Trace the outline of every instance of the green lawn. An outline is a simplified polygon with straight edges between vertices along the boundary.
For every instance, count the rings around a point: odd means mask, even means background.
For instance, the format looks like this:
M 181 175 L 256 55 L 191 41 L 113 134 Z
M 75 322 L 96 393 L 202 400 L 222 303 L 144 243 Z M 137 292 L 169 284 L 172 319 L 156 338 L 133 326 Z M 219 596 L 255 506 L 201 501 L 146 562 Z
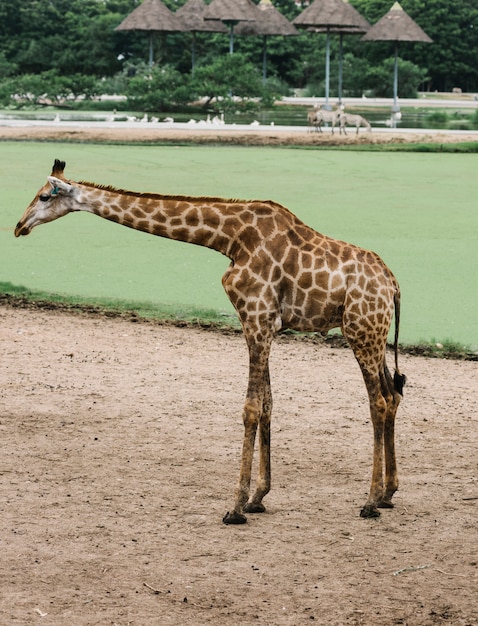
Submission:
M 0 215 L 0 281 L 35 289 L 96 298 L 117 298 L 233 312 L 219 282 L 229 260 L 212 251 L 139 233 L 86 214 L 75 214 L 34 230 L 30 236 L 15 240 L 12 228 L 50 172 L 54 157 L 67 161 L 66 175 L 77 180 L 88 180 L 143 191 L 245 198 L 273 199 L 282 203 L 317 230 L 377 251 L 396 274 L 403 288 L 401 340 L 406 343 L 447 340 L 478 347 L 477 283 L 478 253 L 478 154 L 353 152 L 349 151 L 231 147 L 117 146 L 79 144 L 2 142 L 0 149 L 0 181 L 2 192 Z

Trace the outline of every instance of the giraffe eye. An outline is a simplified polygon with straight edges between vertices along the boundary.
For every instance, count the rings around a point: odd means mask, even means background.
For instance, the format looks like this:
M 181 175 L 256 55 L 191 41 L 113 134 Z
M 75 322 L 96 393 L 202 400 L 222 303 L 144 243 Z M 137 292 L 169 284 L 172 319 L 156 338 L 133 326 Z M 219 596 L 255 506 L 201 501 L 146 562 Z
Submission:
M 45 202 L 49 200 L 51 196 L 49 195 L 51 194 L 44 193 L 39 196 L 40 201 Z

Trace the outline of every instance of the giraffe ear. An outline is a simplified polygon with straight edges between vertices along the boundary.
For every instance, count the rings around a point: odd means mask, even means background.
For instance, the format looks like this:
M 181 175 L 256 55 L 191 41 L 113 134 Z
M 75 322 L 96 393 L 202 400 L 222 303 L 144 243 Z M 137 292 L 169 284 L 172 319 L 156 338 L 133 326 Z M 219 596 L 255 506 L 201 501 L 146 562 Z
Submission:
M 48 181 L 52 188 L 52 195 L 59 195 L 57 194 L 65 195 L 71 193 L 73 189 L 73 186 L 63 180 L 53 176 L 49 176 Z

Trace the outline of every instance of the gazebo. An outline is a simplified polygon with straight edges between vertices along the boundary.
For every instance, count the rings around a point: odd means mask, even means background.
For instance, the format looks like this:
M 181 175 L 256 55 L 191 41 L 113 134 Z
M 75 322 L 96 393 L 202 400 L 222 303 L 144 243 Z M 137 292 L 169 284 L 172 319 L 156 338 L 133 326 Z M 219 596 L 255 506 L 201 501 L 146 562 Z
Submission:
M 250 0 L 213 0 L 206 10 L 203 15 L 204 20 L 210 20 L 222 22 L 229 28 L 230 40 L 229 51 L 232 55 L 234 48 L 234 27 L 241 22 L 253 22 L 261 19 L 261 15 L 255 4 Z
M 203 0 L 188 0 L 188 2 L 176 11 L 175 15 L 181 20 L 185 31 L 191 32 L 193 37 L 192 44 L 192 68 L 194 71 L 195 63 L 196 41 L 196 34 L 202 32 L 206 32 L 227 33 L 226 26 L 221 22 L 213 20 L 204 21 L 203 16 L 207 6 Z
M 263 82 L 265 82 L 267 77 L 267 40 L 268 36 L 293 36 L 299 34 L 294 25 L 283 15 L 274 6 L 270 0 L 261 0 L 257 6 L 261 14 L 259 20 L 252 22 L 244 22 L 239 24 L 236 29 L 236 34 L 242 36 L 242 35 L 259 36 L 263 36 L 263 53 L 262 57 L 263 63 Z
M 293 20 L 293 24 L 299 27 L 312 31 L 326 33 L 326 74 L 325 97 L 326 107 L 328 107 L 329 97 L 330 69 L 330 33 L 355 34 L 360 34 L 366 31 L 369 26 L 368 22 L 361 15 L 347 0 L 313 0 L 315 1 Z M 342 88 L 340 75 L 340 93 Z
M 339 64 L 338 87 L 338 99 L 339 103 L 342 103 L 343 82 L 343 35 L 363 35 L 370 27 L 370 25 L 366 19 L 361 16 L 360 17 L 363 21 L 363 27 L 356 27 L 330 28 L 328 32 L 331 34 L 339 34 Z M 310 32 L 323 33 L 327 32 L 327 29 L 323 28 L 311 28 L 306 30 Z
M 152 66 L 154 61 L 153 38 L 154 34 L 160 32 L 180 32 L 184 31 L 184 27 L 180 19 L 159 0 L 145 0 L 133 10 L 115 29 L 115 31 L 141 31 L 149 33 L 149 65 Z
M 432 43 L 432 40 L 408 14 L 404 11 L 399 2 L 395 2 L 391 9 L 362 37 L 362 41 L 390 41 L 395 43 L 395 59 L 394 68 L 393 91 L 392 123 L 397 121 L 400 109 L 398 103 L 398 48 L 399 42 L 413 42 Z

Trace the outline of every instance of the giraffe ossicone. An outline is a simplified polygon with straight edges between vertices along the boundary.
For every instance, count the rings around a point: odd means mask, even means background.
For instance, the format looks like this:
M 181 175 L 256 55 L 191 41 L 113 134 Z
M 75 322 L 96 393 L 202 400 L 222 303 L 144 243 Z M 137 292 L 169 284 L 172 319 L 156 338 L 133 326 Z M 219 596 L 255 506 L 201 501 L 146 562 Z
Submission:
M 269 370 L 269 355 L 273 338 L 281 329 L 324 333 L 339 326 L 354 353 L 362 372 L 369 398 L 374 443 L 372 475 L 369 495 L 360 513 L 362 517 L 377 517 L 381 508 L 391 508 L 393 495 L 398 487 L 394 437 L 395 418 L 406 378 L 398 369 L 398 342 L 400 307 L 399 285 L 392 272 L 375 253 L 321 234 L 309 227 L 287 209 L 274 201 L 244 200 L 132 192 L 92 183 L 68 181 L 64 176 L 65 162 L 56 159 L 48 182 L 40 189 L 16 226 L 15 236 L 28 235 L 34 227 L 76 211 L 86 211 L 122 225 L 163 237 L 209 247 L 227 256 L 231 262 L 222 279 L 222 284 L 240 319 L 249 351 L 249 376 L 243 413 L 244 435 L 240 472 L 232 510 L 222 518 L 227 525 L 246 522 L 245 513 L 265 512 L 263 501 L 271 486 L 270 431 L 272 404 Z M 393 318 L 395 322 L 394 356 L 395 372 L 393 378 L 386 364 L 386 342 Z M 256 489 L 250 497 L 250 489 L 253 454 L 257 432 L 259 436 L 259 464 Z

